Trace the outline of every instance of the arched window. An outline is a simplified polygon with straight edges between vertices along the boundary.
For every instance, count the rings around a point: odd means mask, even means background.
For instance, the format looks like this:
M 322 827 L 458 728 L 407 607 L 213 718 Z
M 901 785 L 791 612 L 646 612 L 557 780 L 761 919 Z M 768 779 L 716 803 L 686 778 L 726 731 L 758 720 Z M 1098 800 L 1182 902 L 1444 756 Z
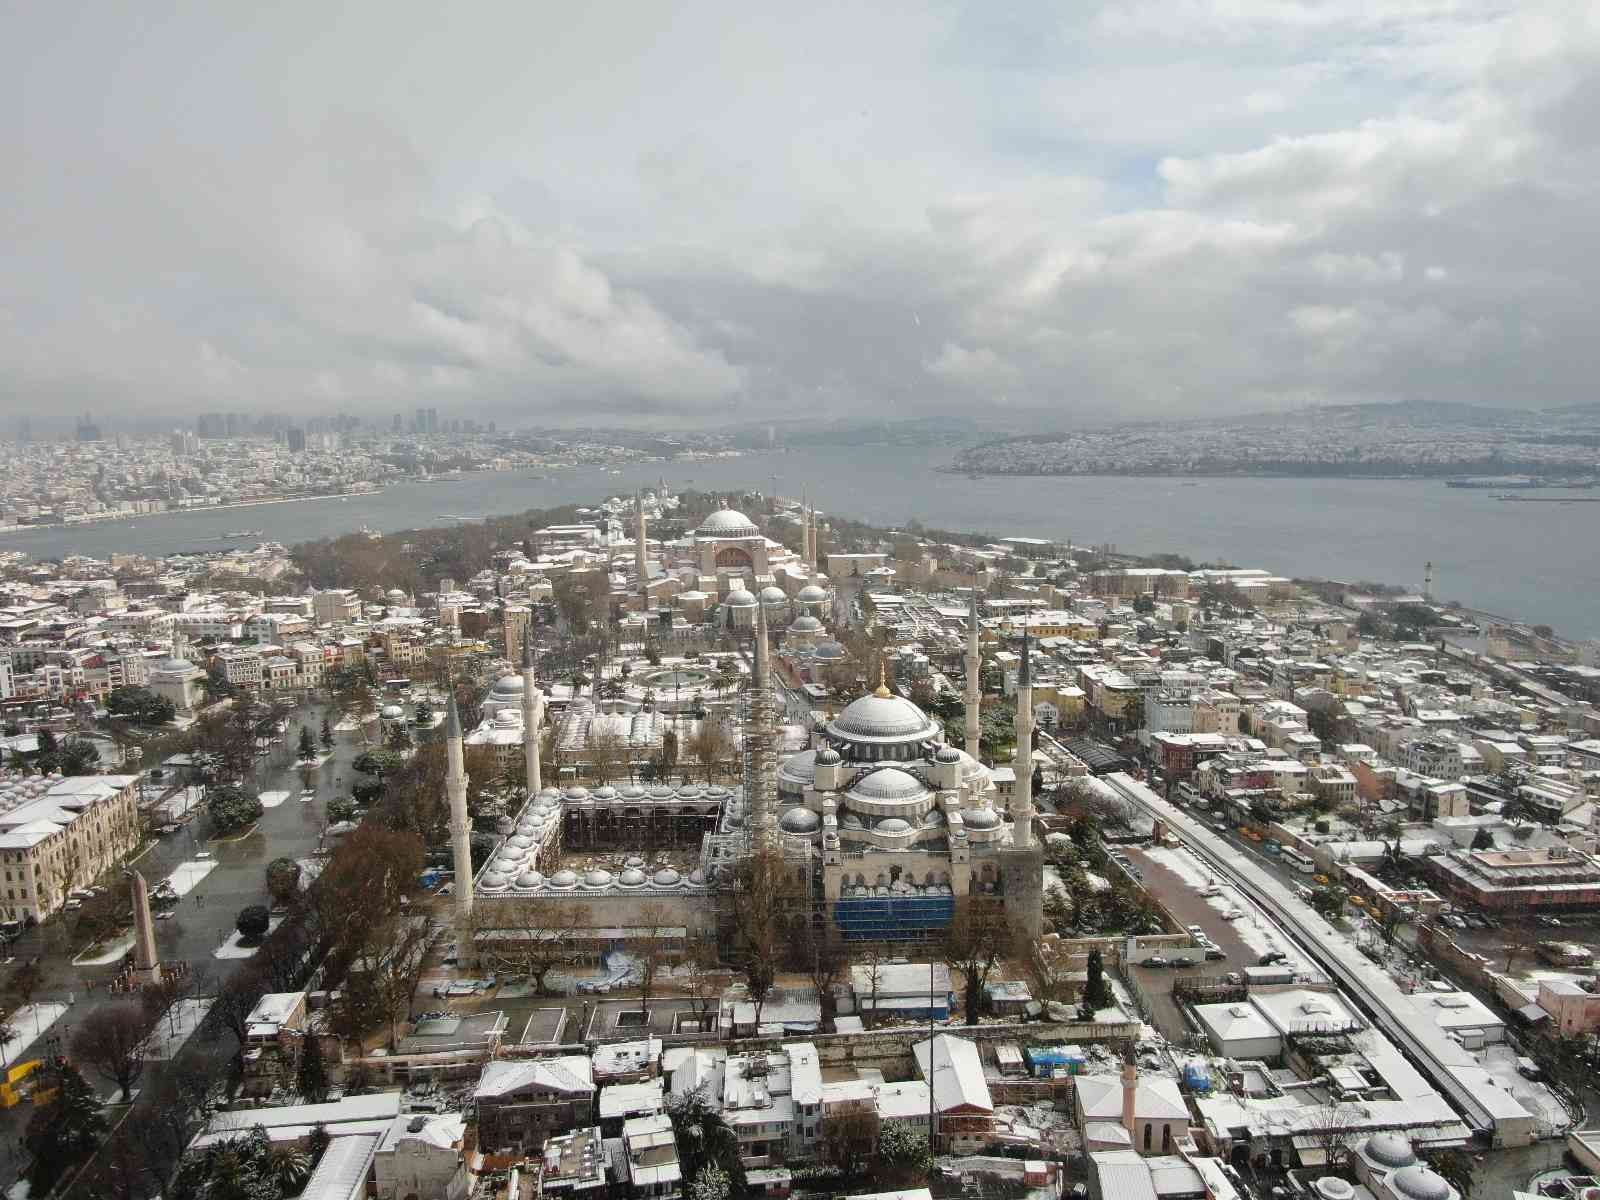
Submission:
M 1143 1138 L 1143 1149 L 1148 1152 L 1151 1148 L 1152 1138 L 1152 1124 L 1147 1122 L 1144 1127 Z
M 1163 1127 L 1162 1142 L 1162 1150 L 1163 1154 L 1170 1153 L 1172 1144 L 1171 1127 L 1168 1125 Z

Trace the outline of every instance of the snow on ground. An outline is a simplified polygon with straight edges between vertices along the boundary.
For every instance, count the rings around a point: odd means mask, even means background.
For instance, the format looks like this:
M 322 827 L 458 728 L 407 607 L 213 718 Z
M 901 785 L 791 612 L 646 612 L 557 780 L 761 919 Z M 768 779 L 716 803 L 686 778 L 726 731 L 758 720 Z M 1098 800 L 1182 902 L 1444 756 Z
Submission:
M 1236 933 L 1244 943 L 1259 955 L 1279 951 L 1288 952 L 1293 959 L 1293 947 L 1282 943 L 1252 903 L 1240 897 L 1232 886 L 1221 885 L 1221 894 L 1206 898 L 1209 906 L 1221 913 L 1242 909 L 1244 915 L 1231 922 Z M 1152 847 L 1143 852 L 1147 859 L 1170 870 L 1198 893 L 1216 881 L 1214 875 L 1187 850 Z
M 0 1053 L 7 1064 L 14 1064 L 21 1052 L 49 1030 L 68 1010 L 66 1003 L 40 1002 L 23 1006 L 14 1012 L 6 1022 L 16 1031 L 13 1036 L 0 1045 Z
M 214 1002 L 214 997 L 180 999 L 160 1019 L 152 1031 L 147 1045 L 146 1058 L 154 1060 L 169 1060 L 175 1057 L 202 1021 Z
M 310 885 L 320 874 L 328 859 L 321 857 L 308 857 L 295 860 L 297 864 L 301 868 L 300 885 L 302 890 L 308 889 Z
M 1480 1057 L 1483 1065 L 1502 1088 L 1510 1092 L 1521 1105 L 1536 1118 L 1538 1136 L 1542 1138 L 1563 1135 L 1572 1125 L 1566 1109 L 1545 1084 L 1524 1078 L 1517 1070 L 1517 1055 L 1513 1048 L 1502 1043 L 1487 1047 Z
M 162 801 L 158 807 L 162 816 L 169 821 L 179 821 L 192 811 L 200 807 L 204 799 L 204 788 L 197 786 L 187 786 Z
M 176 895 L 182 896 L 194 889 L 217 865 L 216 859 L 188 860 L 180 865 L 166 880 Z
M 284 803 L 289 798 L 290 794 L 287 790 L 270 790 L 259 793 L 258 798 L 264 809 L 270 809 L 275 808 Z
M 240 944 L 242 934 L 235 930 L 226 941 L 213 951 L 213 957 L 220 959 L 247 959 L 255 953 L 260 945 L 246 947 Z M 268 937 L 282 922 L 283 918 L 277 917 L 269 920 Z
M 1178 875 L 1187 885 L 1197 890 L 1203 889 L 1214 880 L 1214 874 L 1201 865 L 1187 850 L 1152 847 L 1143 851 L 1145 857 Z
M 104 965 L 119 961 L 134 944 L 135 935 L 131 932 L 118 940 L 95 951 L 86 951 L 72 960 L 74 965 L 85 966 L 95 966 Z

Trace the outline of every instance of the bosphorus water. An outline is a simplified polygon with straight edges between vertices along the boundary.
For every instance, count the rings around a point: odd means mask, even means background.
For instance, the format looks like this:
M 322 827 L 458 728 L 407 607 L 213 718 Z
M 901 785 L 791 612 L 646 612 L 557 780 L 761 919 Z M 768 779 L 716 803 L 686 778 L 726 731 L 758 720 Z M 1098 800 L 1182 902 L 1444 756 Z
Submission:
M 451 482 L 394 484 L 374 495 L 152 516 L 74 527 L 0 533 L 0 546 L 44 559 L 77 552 L 104 558 L 114 552 L 169 553 L 220 548 L 222 533 L 247 528 L 284 543 L 354 531 L 364 525 L 380 532 L 442 524 L 451 516 L 500 514 L 571 503 L 589 503 L 664 479 L 669 487 L 735 491 L 757 489 L 797 497 L 804 491 L 825 511 L 885 525 L 918 520 L 931 527 L 1114 545 L 1133 554 L 1169 551 L 1297 576 L 1379 580 L 1420 589 L 1424 562 L 1434 562 L 1436 596 L 1531 622 L 1545 622 L 1570 637 L 1600 636 L 1600 504 L 1496 502 L 1491 492 L 1447 489 L 1441 481 L 1258 478 L 970 477 L 933 471 L 953 456 L 949 451 L 917 447 L 857 446 L 637 466 L 472 474 Z

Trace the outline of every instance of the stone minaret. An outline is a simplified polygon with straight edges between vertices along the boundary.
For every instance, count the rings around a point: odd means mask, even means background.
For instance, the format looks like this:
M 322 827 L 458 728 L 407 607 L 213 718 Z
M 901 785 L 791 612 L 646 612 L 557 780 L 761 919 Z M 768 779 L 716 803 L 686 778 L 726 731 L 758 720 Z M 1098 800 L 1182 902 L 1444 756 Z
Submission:
M 1033 712 L 1031 670 L 1031 643 L 1028 629 L 1025 624 L 1021 658 L 1017 678 L 1016 701 L 1016 748 L 1014 757 L 1015 787 L 1011 808 L 1013 819 L 1013 846 L 1018 849 L 1030 849 L 1033 843 L 1032 836 L 1033 805 L 1032 800 L 1032 750 Z
M 534 654 L 531 637 L 524 637 L 521 670 L 523 687 L 522 698 L 525 774 L 525 780 L 529 796 L 535 796 L 542 788 L 540 735 L 543 713 L 543 696 L 538 691 L 535 679 Z
M 981 698 L 980 675 L 981 663 L 979 641 L 979 620 L 976 579 L 974 579 L 970 600 L 968 635 L 966 658 L 965 729 L 966 752 L 976 761 L 979 756 L 981 737 Z
M 806 565 L 809 575 L 813 577 L 817 574 L 817 530 L 815 509 L 808 507 L 806 517 L 806 531 L 805 536 L 806 556 Z
M 646 520 L 641 491 L 636 491 L 635 568 L 638 587 L 644 607 L 648 608 L 648 576 Z
M 769 849 L 775 842 L 775 817 L 772 811 L 776 787 L 776 715 L 772 692 L 764 603 L 756 607 L 754 660 L 744 736 L 746 755 L 745 804 L 754 849 Z
M 147 883 L 141 872 L 131 871 L 131 885 L 135 935 L 134 947 L 133 981 L 142 986 L 158 984 L 163 976 L 157 950 Z
M 465 770 L 462 728 L 455 699 L 452 693 L 447 709 L 445 790 L 450 812 L 449 820 L 455 877 L 453 886 L 455 927 L 458 963 L 464 967 L 476 965 L 476 956 L 473 935 L 473 876 L 471 852 L 471 826 L 467 805 L 468 778 Z

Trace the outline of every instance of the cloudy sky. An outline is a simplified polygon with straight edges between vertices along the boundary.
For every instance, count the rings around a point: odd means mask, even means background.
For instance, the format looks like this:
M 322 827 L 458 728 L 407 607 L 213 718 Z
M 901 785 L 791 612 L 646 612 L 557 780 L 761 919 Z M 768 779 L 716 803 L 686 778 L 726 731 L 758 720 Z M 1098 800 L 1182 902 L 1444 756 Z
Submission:
M 18 3 L 1 8 L 0 409 L 48 420 L 84 408 L 122 420 L 218 408 L 389 413 L 422 404 L 514 424 L 605 420 L 706 425 L 742 417 L 967 412 L 1016 427 L 1408 397 L 1541 407 L 1594 400 L 1600 19 L 1600 4 L 1506 0 L 1153 0 L 928 4 L 410 3 Z

